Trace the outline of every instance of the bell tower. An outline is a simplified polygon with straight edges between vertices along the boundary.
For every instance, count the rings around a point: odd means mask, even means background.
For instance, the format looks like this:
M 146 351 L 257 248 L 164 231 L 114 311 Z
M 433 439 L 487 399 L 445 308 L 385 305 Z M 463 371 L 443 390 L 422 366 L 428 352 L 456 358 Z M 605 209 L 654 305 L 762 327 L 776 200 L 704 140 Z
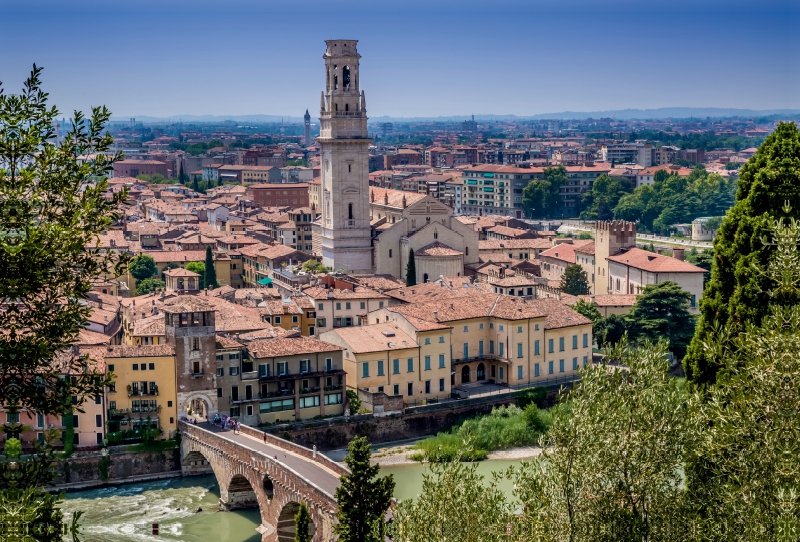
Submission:
M 321 240 L 323 264 L 336 270 L 343 269 L 350 273 L 372 273 L 372 255 L 369 200 L 369 145 L 372 140 L 368 137 L 365 95 L 360 89 L 359 56 L 357 49 L 357 40 L 326 40 L 327 48 L 324 56 L 326 75 L 326 89 L 321 95 L 320 135 L 317 139 L 320 145 L 321 169 Z

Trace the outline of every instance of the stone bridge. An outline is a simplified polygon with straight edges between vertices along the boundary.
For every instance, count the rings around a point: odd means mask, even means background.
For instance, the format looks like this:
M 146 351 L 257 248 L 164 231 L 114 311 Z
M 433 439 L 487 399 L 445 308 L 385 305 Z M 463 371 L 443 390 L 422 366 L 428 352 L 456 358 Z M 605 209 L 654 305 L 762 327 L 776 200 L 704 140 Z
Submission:
M 295 535 L 295 515 L 301 502 L 307 505 L 313 524 L 309 529 L 315 542 L 328 542 L 334 540 L 333 529 L 337 507 L 334 495 L 341 475 L 347 474 L 348 470 L 320 453 L 249 427 L 241 426 L 241 434 L 207 423 L 195 425 L 180 421 L 182 471 L 185 476 L 214 473 L 220 489 L 220 510 L 259 507 L 262 524 L 258 529 L 264 542 L 293 542 Z

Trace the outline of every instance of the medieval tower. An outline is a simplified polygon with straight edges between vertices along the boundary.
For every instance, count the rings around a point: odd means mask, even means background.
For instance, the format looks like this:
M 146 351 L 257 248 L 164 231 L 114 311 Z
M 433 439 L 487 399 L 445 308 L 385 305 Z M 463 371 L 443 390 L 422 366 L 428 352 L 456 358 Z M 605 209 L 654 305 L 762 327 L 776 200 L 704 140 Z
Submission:
M 326 89 L 321 95 L 320 135 L 317 139 L 320 145 L 321 173 L 321 243 L 323 264 L 336 270 L 343 269 L 350 273 L 372 273 L 372 256 L 369 197 L 369 145 L 372 140 L 368 137 L 365 95 L 359 89 L 360 79 L 357 40 L 326 40 L 327 48 L 324 56 L 326 75 Z
M 175 353 L 178 412 L 179 417 L 187 416 L 191 408 L 192 417 L 212 417 L 218 412 L 215 376 L 216 368 L 215 308 L 200 296 L 183 295 L 168 301 L 164 304 L 166 343 L 174 348 Z
M 304 136 L 304 146 L 307 147 L 311 146 L 312 142 L 311 137 L 311 124 L 310 120 L 311 118 L 308 110 L 306 110 L 304 117 L 304 125 L 305 129 Z
M 624 248 L 634 247 L 636 243 L 636 224 L 632 222 L 620 221 L 596 221 L 595 226 L 595 294 L 600 295 L 607 295 L 610 290 L 609 286 L 608 257 L 616 254 Z

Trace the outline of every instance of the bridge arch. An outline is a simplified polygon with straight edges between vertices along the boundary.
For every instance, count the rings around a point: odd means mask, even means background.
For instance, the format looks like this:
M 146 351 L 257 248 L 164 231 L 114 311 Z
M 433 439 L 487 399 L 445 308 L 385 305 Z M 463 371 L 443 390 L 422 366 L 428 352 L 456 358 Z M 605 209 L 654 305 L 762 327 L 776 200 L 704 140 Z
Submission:
M 298 502 L 290 501 L 283 506 L 278 517 L 277 526 L 277 538 L 278 542 L 294 542 L 297 528 L 295 518 L 300 506 Z M 316 531 L 316 528 L 312 518 L 308 526 L 309 534 L 314 535 Z
M 310 533 L 314 542 L 326 542 L 332 539 L 337 506 L 333 495 L 340 475 L 348 471 L 319 453 L 315 457 L 312 451 L 263 433 L 248 427 L 241 427 L 244 435 L 222 430 L 212 424 L 180 422 L 182 468 L 185 475 L 214 473 L 219 487 L 221 511 L 258 506 L 262 524 L 259 528 L 263 542 L 293 541 L 295 532 L 294 518 L 301 502 L 307 506 L 311 517 Z

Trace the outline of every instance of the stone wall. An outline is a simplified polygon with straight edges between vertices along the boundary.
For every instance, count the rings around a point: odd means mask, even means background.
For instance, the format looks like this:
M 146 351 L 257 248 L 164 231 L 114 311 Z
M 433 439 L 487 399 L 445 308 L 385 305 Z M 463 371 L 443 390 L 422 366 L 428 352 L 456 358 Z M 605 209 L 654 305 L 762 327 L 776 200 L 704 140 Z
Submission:
M 181 470 L 180 455 L 178 448 L 159 452 L 129 452 L 111 453 L 107 456 L 110 460 L 107 483 L 131 477 L 156 475 Z M 67 460 L 56 462 L 55 467 L 57 473 L 56 484 L 68 484 L 94 482 L 103 482 L 100 475 L 100 464 L 103 456 L 98 453 L 76 454 Z
M 492 408 L 502 405 L 515 404 L 516 400 L 512 393 L 499 399 L 493 397 L 491 401 L 480 402 L 464 405 L 453 403 L 445 403 L 420 409 L 416 412 L 348 421 L 332 422 L 326 426 L 293 430 L 277 429 L 282 437 L 287 438 L 303 446 L 310 447 L 314 445 L 321 451 L 345 448 L 354 437 L 366 436 L 372 444 L 422 437 L 446 430 L 463 420 L 477 415 L 490 413 Z

